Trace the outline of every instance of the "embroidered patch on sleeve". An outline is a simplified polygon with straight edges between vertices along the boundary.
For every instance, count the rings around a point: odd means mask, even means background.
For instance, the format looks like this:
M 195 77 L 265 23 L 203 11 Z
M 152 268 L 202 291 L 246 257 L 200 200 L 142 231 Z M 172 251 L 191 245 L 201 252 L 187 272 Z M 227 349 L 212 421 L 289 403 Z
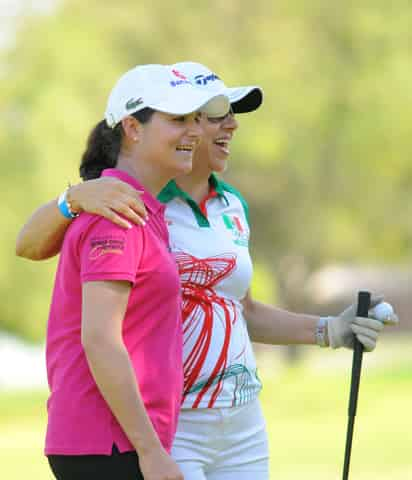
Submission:
M 109 254 L 123 255 L 125 248 L 125 238 L 119 237 L 108 236 L 106 237 L 94 237 L 90 239 L 90 246 L 89 259 L 94 260 L 104 255 Z

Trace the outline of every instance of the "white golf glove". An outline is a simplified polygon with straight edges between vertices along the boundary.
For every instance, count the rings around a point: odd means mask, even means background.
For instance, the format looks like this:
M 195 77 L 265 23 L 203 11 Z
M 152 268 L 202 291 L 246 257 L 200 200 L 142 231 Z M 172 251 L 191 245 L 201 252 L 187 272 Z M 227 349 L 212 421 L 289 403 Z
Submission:
M 369 352 L 375 349 L 377 340 L 380 332 L 383 328 L 385 324 L 394 325 L 398 323 L 398 316 L 394 312 L 387 316 L 383 321 L 376 319 L 375 313 L 373 308 L 383 301 L 383 296 L 372 296 L 369 314 L 369 318 L 360 317 L 356 317 L 357 305 L 353 304 L 342 312 L 339 316 L 333 317 L 327 317 L 329 345 L 335 349 L 343 346 L 347 348 L 353 349 L 354 341 L 354 335 L 362 343 L 364 350 Z

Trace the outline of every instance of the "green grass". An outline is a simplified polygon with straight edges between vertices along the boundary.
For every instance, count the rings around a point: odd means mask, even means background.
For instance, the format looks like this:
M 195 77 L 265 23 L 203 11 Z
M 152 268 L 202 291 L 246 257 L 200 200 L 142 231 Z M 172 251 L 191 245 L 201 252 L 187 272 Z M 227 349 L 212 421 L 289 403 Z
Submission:
M 264 387 L 261 397 L 269 430 L 271 455 L 271 478 L 286 480 L 332 480 L 342 478 L 342 472 L 346 435 L 352 354 L 348 351 L 320 351 L 316 349 L 307 349 L 308 354 L 303 357 L 299 367 L 278 369 L 275 376 L 270 377 L 271 366 L 268 361 L 264 362 Z M 412 393 L 412 356 L 409 341 L 391 343 L 389 339 L 374 354 L 364 355 L 362 375 L 352 449 L 350 478 L 356 480 L 401 480 L 412 479 L 411 447 L 412 443 L 412 416 L 410 412 Z
M 351 352 L 322 352 L 308 349 L 309 354 L 303 357 L 301 365 L 295 368 L 286 367 L 276 355 L 265 355 L 259 359 L 264 387 L 261 398 L 266 417 L 270 440 L 271 456 L 271 478 L 286 480 L 333 480 L 341 478 L 345 445 Z M 383 364 L 375 364 L 378 357 L 367 356 L 364 362 L 352 454 L 350 478 L 354 480 L 401 480 L 412 479 L 411 449 L 412 445 L 412 417 L 410 413 L 412 394 L 412 361 L 411 354 L 401 359 L 395 349 Z M 45 423 L 45 408 L 46 392 L 14 393 L 0 393 L 0 431 L 1 477 L 10 480 L 47 480 L 52 478 L 42 453 Z M 380 358 L 386 358 L 383 351 Z
M 270 435 L 272 478 L 281 478 L 287 480 L 302 478 L 303 473 L 305 479 L 329 480 L 341 478 L 346 433 L 349 384 L 345 378 L 321 378 L 306 374 L 298 369 L 281 376 L 275 381 L 266 380 L 266 386 L 262 398 Z M 412 375 L 408 379 L 400 380 L 384 375 L 374 375 L 361 383 L 359 403 L 355 426 L 351 464 L 351 477 L 358 480 L 387 479 L 394 480 L 412 478 L 412 469 L 410 453 L 412 445 L 410 407 Z
M 46 419 L 45 404 L 48 392 L 13 392 L 0 394 L 0 438 L 1 478 L 12 480 L 21 480 L 25 479 L 38 480 L 48 480 L 54 478 L 49 471 L 47 461 L 43 455 L 44 431 Z

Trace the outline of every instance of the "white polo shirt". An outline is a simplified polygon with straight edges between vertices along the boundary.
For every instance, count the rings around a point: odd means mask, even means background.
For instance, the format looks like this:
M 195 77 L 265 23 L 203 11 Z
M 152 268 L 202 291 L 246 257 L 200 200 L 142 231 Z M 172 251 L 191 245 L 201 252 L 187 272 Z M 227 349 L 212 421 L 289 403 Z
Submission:
M 183 301 L 184 369 L 184 395 L 182 408 L 206 408 L 239 406 L 255 399 L 262 386 L 258 378 L 255 360 L 240 302 L 248 290 L 252 275 L 252 264 L 248 249 L 249 235 L 248 208 L 246 202 L 234 188 L 212 175 L 209 180 L 210 193 L 199 205 L 172 180 L 159 194 L 158 199 L 166 204 L 165 218 L 168 225 L 171 249 L 177 262 L 182 286 Z

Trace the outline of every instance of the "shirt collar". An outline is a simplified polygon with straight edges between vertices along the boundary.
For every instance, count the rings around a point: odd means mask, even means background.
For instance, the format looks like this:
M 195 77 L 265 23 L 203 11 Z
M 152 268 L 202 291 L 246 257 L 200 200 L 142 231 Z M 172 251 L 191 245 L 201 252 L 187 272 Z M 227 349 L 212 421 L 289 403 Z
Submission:
M 217 192 L 218 196 L 223 197 L 226 201 L 227 203 L 227 200 L 225 196 L 225 191 L 223 187 L 223 183 L 213 172 L 209 178 L 209 183 L 210 187 L 214 189 Z
M 157 197 L 160 202 L 165 203 L 170 202 L 173 198 L 177 197 L 181 198 L 188 203 L 194 202 L 190 195 L 188 194 L 178 186 L 174 180 L 172 180 L 163 188 Z M 223 198 L 228 205 L 228 202 L 226 197 L 222 181 L 212 172 L 208 180 L 210 189 L 216 191 L 218 197 Z
M 117 168 L 104 169 L 101 175 L 103 177 L 114 177 L 130 185 L 138 190 L 143 191 L 141 198 L 147 209 L 152 213 L 156 213 L 160 210 L 164 210 L 164 205 L 149 192 L 137 179 L 126 172 Z

